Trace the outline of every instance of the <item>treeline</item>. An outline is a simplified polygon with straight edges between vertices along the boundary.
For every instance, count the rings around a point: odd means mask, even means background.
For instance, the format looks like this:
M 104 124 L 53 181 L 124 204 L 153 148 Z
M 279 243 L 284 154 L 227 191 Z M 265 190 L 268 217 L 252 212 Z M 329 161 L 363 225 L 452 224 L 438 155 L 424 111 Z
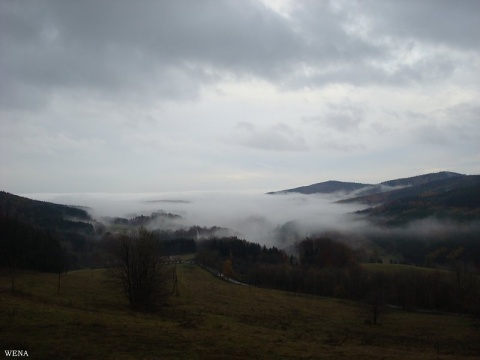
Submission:
M 321 296 L 342 298 L 382 305 L 391 305 L 409 309 L 426 309 L 430 310 L 480 314 L 480 277 L 462 262 L 457 262 L 453 272 L 428 270 L 424 271 L 374 272 L 363 267 L 356 261 L 355 254 L 346 244 L 327 238 L 308 238 L 296 244 L 298 255 L 295 257 L 273 247 L 269 248 L 235 238 L 223 238 L 201 242 L 198 246 L 197 261 L 241 282 L 252 285 Z
M 0 267 L 18 268 L 47 272 L 58 272 L 59 252 L 61 252 L 62 267 L 66 270 L 95 266 L 102 266 L 104 262 L 104 252 L 93 235 L 86 235 L 91 233 L 90 226 L 88 231 L 82 231 L 83 227 L 75 226 L 71 227 L 65 226 L 55 227 L 54 224 L 62 223 L 57 221 L 48 222 L 49 225 L 38 226 L 38 221 L 29 221 L 25 216 L 21 216 L 22 212 L 5 212 L 0 207 Z
M 58 237 L 46 230 L 40 229 L 33 226 L 5 216 L 0 216 L 0 267 L 9 268 L 11 272 L 20 269 L 27 269 L 45 272 L 59 272 L 64 270 L 67 262 L 66 250 L 61 244 Z
M 480 243 L 478 235 L 480 231 L 480 225 L 476 225 L 472 224 L 471 227 L 454 232 L 436 233 L 436 236 L 431 235 L 423 236 L 412 234 L 408 236 L 391 234 L 383 235 L 370 235 L 369 239 L 374 245 L 378 247 L 379 256 L 388 259 L 389 257 L 397 262 L 435 268 L 449 268 L 453 262 L 461 262 L 469 264 L 480 269 Z
M 274 247 L 269 248 L 234 237 L 226 237 L 224 238 L 214 238 L 198 242 L 196 258 L 199 263 L 231 277 L 243 282 L 247 280 L 246 274 L 253 268 L 259 264 L 266 264 L 277 265 L 285 263 L 289 258 L 285 252 Z
M 165 229 L 157 229 L 152 231 L 163 240 L 186 239 L 192 239 L 197 240 L 204 239 L 208 239 L 216 237 L 228 237 L 231 232 L 229 229 L 224 228 L 215 226 L 211 227 L 191 226 L 188 228 L 180 228 L 175 230 Z
M 133 218 L 128 219 L 128 218 L 117 217 L 109 220 L 114 225 L 128 226 L 139 227 L 145 227 L 149 224 L 153 222 L 161 222 L 159 223 L 170 221 L 179 220 L 183 218 L 179 215 L 160 211 L 158 212 L 153 212 L 150 216 L 142 215 L 136 216 Z

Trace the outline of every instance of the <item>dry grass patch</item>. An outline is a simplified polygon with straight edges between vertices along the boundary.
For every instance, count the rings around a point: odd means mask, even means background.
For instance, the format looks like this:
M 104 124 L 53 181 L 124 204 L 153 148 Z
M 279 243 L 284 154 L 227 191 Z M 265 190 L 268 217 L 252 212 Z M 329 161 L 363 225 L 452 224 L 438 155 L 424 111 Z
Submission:
M 168 305 L 155 315 L 129 312 L 125 298 L 110 282 L 105 270 L 88 270 L 72 272 L 63 278 L 60 294 L 56 292 L 56 275 L 27 273 L 17 277 L 18 293 L 8 292 L 9 278 L 0 277 L 0 341 L 2 348 L 27 349 L 31 358 L 72 359 L 306 359 L 318 358 L 327 359 L 351 358 L 360 359 L 433 359 L 478 358 L 480 351 L 479 329 L 470 318 L 463 317 L 432 315 L 393 311 L 383 316 L 380 326 L 364 325 L 365 309 L 357 303 L 236 285 L 222 281 L 194 265 L 177 266 L 180 296 L 171 298 Z

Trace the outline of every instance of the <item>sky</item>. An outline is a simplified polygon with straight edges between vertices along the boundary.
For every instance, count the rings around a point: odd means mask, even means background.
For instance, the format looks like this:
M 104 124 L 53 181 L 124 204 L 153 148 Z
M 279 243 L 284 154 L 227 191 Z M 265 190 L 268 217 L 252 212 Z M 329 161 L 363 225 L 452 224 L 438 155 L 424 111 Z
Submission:
M 257 190 L 272 191 L 331 180 L 372 183 L 444 170 L 479 175 L 480 171 L 480 1 L 396 0 L 279 1 L 269 0 L 187 0 L 165 1 L 143 0 L 26 1 L 0 0 L 0 189 L 14 193 L 111 192 L 116 193 L 147 192 Z

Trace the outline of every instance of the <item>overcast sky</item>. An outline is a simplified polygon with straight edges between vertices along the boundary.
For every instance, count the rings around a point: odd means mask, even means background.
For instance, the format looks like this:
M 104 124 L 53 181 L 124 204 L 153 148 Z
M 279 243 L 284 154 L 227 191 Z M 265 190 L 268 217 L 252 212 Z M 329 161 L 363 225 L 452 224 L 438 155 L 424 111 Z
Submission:
M 443 170 L 480 174 L 480 0 L 347 1 L 229 0 L 141 1 L 120 0 L 44 1 L 0 0 L 0 189 L 14 193 L 45 192 L 147 192 L 209 190 L 279 190 L 333 179 L 376 183 L 385 180 Z

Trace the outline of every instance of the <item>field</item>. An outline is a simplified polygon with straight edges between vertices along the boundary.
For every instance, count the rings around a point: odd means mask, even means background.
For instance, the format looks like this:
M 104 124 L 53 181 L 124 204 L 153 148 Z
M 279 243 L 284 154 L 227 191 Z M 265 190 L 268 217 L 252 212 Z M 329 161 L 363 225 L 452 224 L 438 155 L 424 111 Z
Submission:
M 61 278 L 60 293 L 57 293 L 57 276 L 52 274 L 24 273 L 17 276 L 15 293 L 10 291 L 10 277 L 0 275 L 0 350 L 12 349 L 27 350 L 30 359 L 314 359 L 472 359 L 480 357 L 480 323 L 468 317 L 414 313 L 394 310 L 382 313 L 379 326 L 368 325 L 368 307 L 352 302 L 308 296 L 258 288 L 234 285 L 218 279 L 196 265 L 179 265 L 178 270 L 180 295 L 173 297 L 162 311 L 156 314 L 143 314 L 130 311 L 123 296 L 109 279 L 107 269 L 72 271 Z
M 449 274 L 449 271 L 444 269 L 438 269 L 411 265 L 397 264 L 391 264 L 369 263 L 362 263 L 361 267 L 366 270 L 375 272 L 392 273 L 407 272 L 417 274 L 436 272 L 442 274 Z

